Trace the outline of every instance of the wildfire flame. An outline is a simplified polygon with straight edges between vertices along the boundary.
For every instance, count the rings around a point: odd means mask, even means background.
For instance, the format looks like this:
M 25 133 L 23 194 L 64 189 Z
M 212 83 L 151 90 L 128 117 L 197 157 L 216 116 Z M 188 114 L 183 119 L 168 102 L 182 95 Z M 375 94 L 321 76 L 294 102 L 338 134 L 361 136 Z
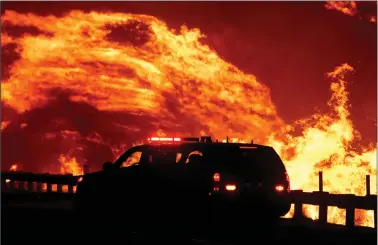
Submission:
M 13 164 L 12 166 L 11 164 L 10 171 L 17 171 L 18 169 L 18 165 L 17 164 Z
M 358 9 L 357 3 L 354 1 L 330 1 L 325 3 L 325 8 L 329 10 L 335 10 L 340 12 L 346 15 L 354 17 L 358 16 L 360 19 L 364 19 L 369 21 L 373 23 L 376 23 L 376 16 L 371 15 L 363 16 L 360 13 Z
M 358 12 L 357 7 L 357 3 L 354 1 L 331 1 L 326 3 L 325 2 L 325 7 L 330 10 L 334 10 L 339 11 L 346 15 L 353 16 L 357 15 Z
M 58 159 L 61 165 L 61 173 L 64 174 L 82 175 L 83 173 L 83 169 L 77 161 L 75 157 L 69 158 L 63 155 L 60 155 L 60 157 Z
M 347 64 L 343 64 L 327 75 L 333 80 L 330 87 L 333 94 L 327 104 L 331 110 L 329 114 L 315 114 L 309 118 L 299 120 L 292 126 L 286 126 L 284 131 L 281 131 L 283 138 L 277 135 L 273 135 L 268 144 L 273 146 L 280 154 L 283 158 L 290 177 L 291 176 L 293 189 L 301 189 L 305 191 L 312 191 L 318 189 L 318 177 L 313 174 L 320 171 L 324 171 L 324 191 L 336 194 L 353 194 L 362 196 L 366 194 L 365 176 L 370 174 L 372 183 L 376 183 L 376 149 L 374 145 L 362 149 L 362 152 L 358 152 L 351 146 L 360 136 L 354 128 L 352 123 L 349 118 L 348 103 L 348 94 L 346 88 L 345 73 L 353 71 L 353 68 Z M 372 213 L 365 213 L 362 211 L 358 211 L 359 220 L 356 222 L 361 225 L 373 225 Z M 331 209 L 328 218 L 330 222 L 336 223 L 340 220 L 345 220 L 345 215 L 335 209 Z M 308 217 L 317 218 L 317 209 L 313 207 L 309 207 L 305 211 Z M 298 126 L 302 134 L 299 136 L 293 136 L 293 132 Z M 376 193 L 376 184 L 371 185 L 371 193 Z M 278 141 L 275 137 L 281 138 Z
M 8 126 L 10 122 L 8 121 L 2 121 L 1 124 L 1 131 L 2 131 Z
M 63 88 L 71 93 L 70 100 L 88 103 L 101 110 L 114 111 L 126 111 L 134 114 L 151 116 L 161 119 L 160 123 L 169 126 L 176 126 L 172 122 L 178 117 L 192 121 L 194 125 L 204 123 L 202 130 L 214 132 L 220 137 L 225 137 L 229 133 L 238 138 L 244 137 L 248 127 L 254 134 L 254 138 L 264 139 L 267 134 L 273 131 L 283 124 L 282 120 L 277 116 L 276 109 L 270 99 L 269 90 L 265 85 L 258 83 L 253 75 L 244 74 L 234 66 L 226 62 L 207 46 L 200 43 L 199 39 L 203 36 L 198 29 L 189 29 L 183 26 L 178 34 L 168 28 L 165 23 L 151 16 L 126 14 L 109 14 L 93 12 L 87 14 L 77 11 L 73 11 L 61 18 L 51 16 L 43 17 L 31 14 L 26 15 L 7 10 L 1 20 L 5 25 L 32 26 L 41 30 L 42 34 L 37 36 L 25 35 L 20 38 L 4 38 L 2 45 L 14 43 L 20 47 L 22 58 L 14 63 L 10 70 L 10 77 L 2 83 L 2 101 L 21 113 L 32 108 L 44 106 L 55 98 L 50 93 L 53 88 Z M 124 28 L 123 35 L 137 35 L 124 43 L 116 42 L 113 37 L 119 28 Z M 237 117 L 237 121 L 230 117 L 230 112 Z M 172 112 L 168 107 L 174 107 Z
M 360 137 L 349 118 L 349 110 L 345 73 L 354 71 L 347 63 L 327 74 L 332 81 L 330 86 L 332 94 L 328 104 L 330 113 L 316 113 L 312 117 L 299 120 L 289 126 L 280 119 L 270 98 L 269 88 L 258 82 L 253 75 L 246 74 L 220 58 L 211 48 L 199 42 L 204 35 L 197 29 L 189 29 L 183 26 L 179 32 L 169 29 L 165 23 L 152 16 L 128 14 L 72 11 L 61 17 L 24 14 L 6 10 L 1 20 L 3 25 L 30 26 L 39 29 L 39 34 L 27 34 L 17 37 L 6 32 L 2 33 L 1 46 L 16 45 L 20 58 L 11 65 L 8 78 L 2 81 L 2 102 L 20 113 L 44 106 L 55 100 L 53 90 L 59 88 L 68 92 L 70 100 L 87 103 L 102 111 L 120 111 L 141 116 L 145 115 L 156 118 L 166 133 L 201 135 L 212 135 L 224 140 L 227 135 L 232 135 L 230 142 L 248 142 L 252 139 L 259 143 L 272 145 L 281 154 L 289 173 L 293 189 L 318 190 L 318 181 L 315 172 L 324 171 L 324 190 L 333 193 L 350 193 L 358 195 L 365 195 L 365 175 L 370 173 L 372 183 L 376 183 L 376 150 L 374 145 L 358 150 L 353 147 Z M 113 146 L 99 135 L 85 136 L 76 131 L 66 131 L 58 133 L 63 137 L 75 138 L 75 143 L 84 138 L 95 143 L 110 145 L 115 156 L 120 155 L 126 146 Z M 82 165 L 76 156 L 63 154 L 58 157 L 63 173 L 82 174 Z M 360 211 L 358 224 L 373 226 L 372 215 Z M 343 218 L 340 212 L 333 208 L 329 215 L 330 222 L 338 222 Z M 315 219 L 317 215 L 315 207 L 306 207 L 304 211 L 307 216 Z M 44 136 L 46 140 L 56 137 L 55 133 L 49 133 Z M 376 184 L 372 184 L 371 194 L 376 193 Z M 124 126 L 124 130 L 138 130 Z M 159 136 L 164 136 L 163 130 L 159 130 Z M 123 35 L 122 41 L 116 35 Z

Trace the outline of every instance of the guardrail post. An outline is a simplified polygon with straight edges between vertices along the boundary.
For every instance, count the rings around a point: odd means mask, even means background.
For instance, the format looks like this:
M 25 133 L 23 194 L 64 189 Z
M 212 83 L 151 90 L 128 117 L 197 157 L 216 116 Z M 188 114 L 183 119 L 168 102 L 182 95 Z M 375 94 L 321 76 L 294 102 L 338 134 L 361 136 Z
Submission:
M 322 200 L 319 203 L 319 222 L 323 224 L 324 224 L 328 223 L 328 207 L 324 201 Z M 324 195 L 320 195 L 320 198 L 323 199 L 325 199 L 325 194 L 326 196 L 325 192 Z
M 303 220 L 304 216 L 303 215 L 303 204 L 302 199 L 299 195 L 303 194 L 303 191 L 301 190 L 296 190 L 291 192 L 292 197 L 294 206 L 294 212 L 293 219 L 297 220 L 298 221 Z
M 321 171 L 319 171 L 319 200 L 320 198 L 319 207 L 319 222 L 324 224 L 328 222 L 327 218 L 328 214 L 328 206 L 325 204 L 324 199 L 326 198 L 325 195 L 329 194 L 325 192 L 323 192 L 323 172 Z
M 25 191 L 25 181 L 18 181 L 18 189 L 22 191 Z
M 346 210 L 346 226 L 352 228 L 355 226 L 355 207 L 353 202 L 345 202 L 347 203 Z M 349 194 L 344 196 L 347 198 L 351 199 L 356 196 L 355 195 Z
M 320 204 L 322 205 L 319 205 L 319 222 L 323 224 L 329 223 L 328 222 L 328 206 L 324 204 Z
M 34 190 L 33 182 L 29 181 L 28 184 L 27 191 L 29 192 L 33 192 Z
M 73 193 L 74 192 L 73 188 L 74 190 L 73 185 L 74 184 L 69 184 L 68 187 L 68 193 Z
M 12 179 L 10 179 L 9 182 L 9 190 L 12 191 L 15 189 L 15 181 Z
M 62 184 L 57 184 L 57 192 L 63 192 L 62 188 Z
M 355 209 L 352 207 L 348 207 L 346 210 L 346 226 L 349 227 L 354 227 L 355 221 Z
M 370 175 L 366 175 L 366 196 L 370 196 Z
M 46 183 L 47 185 L 47 192 L 52 192 L 52 184 L 50 183 Z
M 323 172 L 321 171 L 319 171 L 319 192 L 323 192 Z
M 41 182 L 37 182 L 36 185 L 36 191 L 38 192 L 42 192 L 43 190 L 42 191 L 43 187 L 42 189 L 42 183 Z

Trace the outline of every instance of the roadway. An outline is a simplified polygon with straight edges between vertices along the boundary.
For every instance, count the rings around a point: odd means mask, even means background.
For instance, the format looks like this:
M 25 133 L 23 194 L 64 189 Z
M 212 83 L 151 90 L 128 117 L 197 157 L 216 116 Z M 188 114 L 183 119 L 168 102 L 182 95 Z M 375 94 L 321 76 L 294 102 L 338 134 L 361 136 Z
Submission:
M 189 230 L 182 231 L 177 227 L 164 227 L 164 224 L 149 230 L 135 229 L 131 226 L 123 227 L 127 222 L 121 223 L 117 221 L 108 224 L 100 229 L 95 219 L 86 222 L 80 219 L 73 213 L 71 200 L 62 200 L 56 202 L 10 203 L 2 206 L 2 244 L 10 244 L 33 243 L 54 245 L 57 243 L 61 244 L 85 242 L 97 242 L 105 238 L 109 245 L 122 242 L 128 244 L 153 244 L 157 243 L 188 244 L 203 244 L 207 245 L 214 244 L 231 244 L 240 245 L 264 242 L 268 243 L 278 242 L 282 244 L 296 243 L 317 244 L 362 244 L 366 245 L 377 244 L 377 234 L 376 230 L 369 228 L 348 229 L 344 227 L 333 225 L 321 226 L 313 222 L 299 224 L 287 219 L 282 219 L 273 227 L 260 227 L 264 225 L 251 223 L 237 228 L 234 223 L 227 223 L 215 229 L 209 229 L 204 233 L 196 233 Z

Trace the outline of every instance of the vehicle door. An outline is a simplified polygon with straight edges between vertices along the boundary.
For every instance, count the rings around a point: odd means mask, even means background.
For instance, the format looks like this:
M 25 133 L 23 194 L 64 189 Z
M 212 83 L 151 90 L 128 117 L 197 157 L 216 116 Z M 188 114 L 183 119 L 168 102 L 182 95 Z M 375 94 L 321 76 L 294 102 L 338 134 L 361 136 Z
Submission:
M 142 167 L 146 162 L 146 157 L 147 147 L 134 147 L 129 150 L 118 160 L 116 169 L 113 170 L 111 176 L 110 176 L 112 184 L 113 190 L 116 190 L 119 201 L 121 202 L 133 200 L 132 202 L 139 201 L 142 196 L 144 186 L 144 182 L 146 178 Z
M 180 147 L 175 145 L 155 145 L 149 147 L 147 155 L 147 163 L 143 167 L 145 174 L 149 178 L 148 191 L 150 192 L 151 196 L 155 196 L 155 200 L 159 200 L 163 199 L 167 200 L 177 195 L 179 189 L 181 178 L 181 174 L 183 166 L 179 163 L 181 158 Z
M 193 195 L 207 195 L 211 189 L 210 185 L 212 178 L 212 174 L 210 171 L 209 167 L 211 163 L 211 158 L 210 160 L 204 149 L 196 148 L 192 148 L 186 150 L 183 154 L 183 160 L 185 167 L 185 175 L 183 175 L 183 180 L 185 187 L 187 193 L 191 193 Z

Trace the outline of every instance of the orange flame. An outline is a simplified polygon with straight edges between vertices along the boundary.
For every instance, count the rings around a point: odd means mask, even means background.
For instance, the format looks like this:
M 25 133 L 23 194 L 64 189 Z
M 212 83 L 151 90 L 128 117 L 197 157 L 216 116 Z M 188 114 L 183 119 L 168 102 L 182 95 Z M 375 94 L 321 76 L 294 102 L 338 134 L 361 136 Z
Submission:
M 10 171 L 17 171 L 18 169 L 18 165 L 17 164 L 13 164 L 12 166 L 11 164 Z
M 358 17 L 361 19 L 367 20 L 372 23 L 376 23 L 376 16 L 369 15 L 363 16 L 362 16 L 358 10 L 357 3 L 354 1 L 329 1 L 324 4 L 326 9 L 331 10 L 335 10 L 340 12 L 346 15 L 354 17 Z
M 1 124 L 1 131 L 2 131 L 9 125 L 10 121 L 2 121 Z
M 64 174 L 82 175 L 83 173 L 83 169 L 77 161 L 75 157 L 71 158 L 69 158 L 61 154 L 58 160 L 61 164 L 61 173 Z
M 257 81 L 253 75 L 244 74 L 234 66 L 226 62 L 207 46 L 200 43 L 199 39 L 203 36 L 198 29 L 189 29 L 183 26 L 178 34 L 168 28 L 165 23 L 151 16 L 114 13 L 105 13 L 72 11 L 63 17 L 48 16 L 44 17 L 31 14 L 20 14 L 13 11 L 6 11 L 2 18 L 2 23 L 24 26 L 33 26 L 46 33 L 35 36 L 26 35 L 8 41 L 20 45 L 21 59 L 15 62 L 10 71 L 10 76 L 2 85 L 2 101 L 21 113 L 29 109 L 45 105 L 53 99 L 49 93 L 52 88 L 63 88 L 68 91 L 72 91 L 71 100 L 86 102 L 101 110 L 122 111 L 140 115 L 145 114 L 159 118 L 167 118 L 160 123 L 172 126 L 173 115 L 167 110 L 166 103 L 176 104 L 177 112 L 183 115 L 188 114 L 198 122 L 206 122 L 206 127 L 224 139 L 231 128 L 233 136 L 242 138 L 247 124 L 255 139 L 262 138 L 283 124 L 270 98 L 269 89 Z M 144 43 L 132 44 L 138 40 L 132 40 L 127 43 L 121 43 L 110 38 L 114 29 L 119 27 L 140 30 Z M 238 117 L 237 122 L 229 117 L 231 112 Z M 174 95 L 167 98 L 167 94 Z
M 329 10 L 334 10 L 339 11 L 346 15 L 353 16 L 357 15 L 358 11 L 357 10 L 357 3 L 353 1 L 329 1 L 331 2 L 326 2 L 325 7 L 326 8 Z
M 324 171 L 324 191 L 337 194 L 344 193 L 359 195 L 361 196 L 366 194 L 365 185 L 365 175 L 371 175 L 371 182 L 376 183 L 376 150 L 374 146 L 367 147 L 360 152 L 355 151 L 350 145 L 359 139 L 359 135 L 349 118 L 348 103 L 348 95 L 346 88 L 345 73 L 353 71 L 353 68 L 347 64 L 343 64 L 327 75 L 334 81 L 331 84 L 332 95 L 328 103 L 331 112 L 327 114 L 316 114 L 311 117 L 297 121 L 294 126 L 288 126 L 282 133 L 284 140 L 277 140 L 275 135 L 270 138 L 269 144 L 275 147 L 283 158 L 289 174 L 292 180 L 292 188 L 307 191 L 318 190 L 318 180 L 315 174 L 319 171 Z M 336 209 L 331 209 L 328 217 L 331 223 L 336 223 L 345 218 Z M 309 207 L 304 210 L 307 216 L 317 219 L 317 207 Z M 359 220 L 360 225 L 365 225 L 372 226 L 374 221 L 370 218 L 371 214 L 367 214 L 364 219 Z M 293 136 L 294 127 L 300 127 L 302 135 L 298 136 Z M 376 184 L 371 184 L 371 193 L 376 193 Z M 359 216 L 364 215 L 360 211 Z

